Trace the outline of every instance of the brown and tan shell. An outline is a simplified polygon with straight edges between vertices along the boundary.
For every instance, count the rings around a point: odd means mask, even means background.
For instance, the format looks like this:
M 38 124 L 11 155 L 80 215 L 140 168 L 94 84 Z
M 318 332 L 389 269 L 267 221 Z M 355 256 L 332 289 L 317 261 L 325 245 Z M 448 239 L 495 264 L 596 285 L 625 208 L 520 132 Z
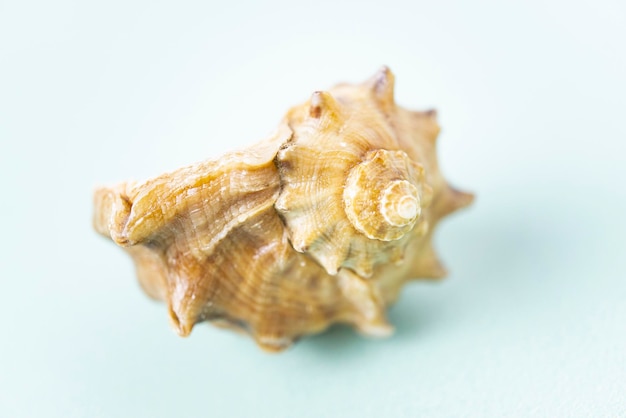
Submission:
M 393 98 L 394 76 L 385 66 L 372 79 L 357 85 L 342 84 L 324 92 L 315 92 L 309 101 L 290 110 L 270 139 L 217 159 L 198 163 L 141 183 L 125 183 L 95 191 L 94 229 L 124 248 L 134 260 L 140 284 L 149 296 L 167 302 L 171 321 L 179 334 L 186 337 L 197 322 L 208 321 L 249 333 L 262 348 L 272 351 L 282 350 L 303 335 L 321 332 L 333 323 L 348 323 L 367 335 L 388 335 L 392 330 L 385 317 L 385 308 L 394 302 L 403 284 L 413 278 L 440 278 L 446 273 L 435 255 L 431 242 L 433 228 L 443 216 L 472 202 L 474 196 L 452 189 L 443 178 L 436 162 L 435 141 L 439 131 L 435 111 L 413 112 L 396 105 Z

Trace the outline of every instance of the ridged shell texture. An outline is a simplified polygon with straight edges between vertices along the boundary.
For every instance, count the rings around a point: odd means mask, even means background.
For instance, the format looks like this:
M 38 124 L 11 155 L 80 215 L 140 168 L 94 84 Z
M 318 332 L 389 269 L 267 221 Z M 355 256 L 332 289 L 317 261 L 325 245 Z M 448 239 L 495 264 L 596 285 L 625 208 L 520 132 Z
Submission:
M 393 331 L 385 316 L 385 308 L 395 301 L 403 284 L 410 279 L 442 277 L 446 272 L 437 259 L 431 243 L 433 228 L 443 216 L 472 202 L 473 196 L 450 187 L 440 174 L 434 144 L 439 132 L 435 111 L 414 112 L 394 104 L 394 77 L 386 66 L 365 82 L 357 85 L 341 84 L 327 91 L 315 91 L 308 102 L 290 109 L 272 137 L 248 148 L 171 172 L 144 182 L 129 182 L 96 190 L 94 224 L 97 231 L 124 248 L 134 260 L 140 284 L 149 296 L 167 302 L 171 323 L 181 336 L 189 335 L 194 325 L 205 320 L 250 334 L 264 350 L 280 351 L 304 335 L 321 332 L 333 323 L 348 323 L 366 335 L 384 336 Z

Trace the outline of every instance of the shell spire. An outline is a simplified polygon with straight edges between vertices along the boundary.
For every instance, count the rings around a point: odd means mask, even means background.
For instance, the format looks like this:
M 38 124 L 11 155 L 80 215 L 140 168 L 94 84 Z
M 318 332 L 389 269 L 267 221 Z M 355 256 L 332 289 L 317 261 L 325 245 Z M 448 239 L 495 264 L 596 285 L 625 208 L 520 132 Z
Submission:
M 439 132 L 435 111 L 416 112 L 407 110 L 394 103 L 394 74 L 386 66 L 361 84 L 340 84 L 326 91 L 315 91 L 308 101 L 289 110 L 275 133 L 264 141 L 217 159 L 204 161 L 142 182 L 130 182 L 98 189 L 95 194 L 94 228 L 120 246 L 132 257 L 141 286 L 149 296 L 167 302 L 170 322 L 179 335 L 187 337 L 197 323 L 205 321 L 249 334 L 265 351 L 282 351 L 301 336 L 321 332 L 333 323 L 348 323 L 363 334 L 376 337 L 387 336 L 394 330 L 385 317 L 385 309 L 395 301 L 404 283 L 415 278 L 442 277 L 446 273 L 432 246 L 433 230 L 442 217 L 471 203 L 473 196 L 450 187 L 439 170 L 434 142 Z
M 349 174 L 344 188 L 343 199 L 346 214 L 352 225 L 357 230 L 368 238 L 384 241 L 390 241 L 399 239 L 412 229 L 421 214 L 420 184 L 415 171 L 420 172 L 420 167 L 414 165 L 404 151 L 375 150 L 366 159 L 352 169 Z

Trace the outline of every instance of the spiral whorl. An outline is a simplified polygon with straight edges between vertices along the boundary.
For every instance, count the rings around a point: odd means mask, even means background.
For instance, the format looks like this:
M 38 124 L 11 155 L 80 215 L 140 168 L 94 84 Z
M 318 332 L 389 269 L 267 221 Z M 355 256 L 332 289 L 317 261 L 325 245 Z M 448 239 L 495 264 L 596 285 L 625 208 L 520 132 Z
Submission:
M 380 211 L 384 219 L 390 226 L 401 227 L 405 226 L 416 220 L 421 213 L 420 200 L 417 188 L 409 182 L 405 180 L 395 180 L 381 193 L 380 207 Z
M 399 239 L 412 229 L 421 214 L 420 197 L 412 161 L 404 151 L 390 151 L 381 149 L 372 152 L 360 163 L 351 170 L 346 181 L 343 195 L 346 214 L 353 226 L 360 232 L 369 238 L 384 241 L 390 241 Z

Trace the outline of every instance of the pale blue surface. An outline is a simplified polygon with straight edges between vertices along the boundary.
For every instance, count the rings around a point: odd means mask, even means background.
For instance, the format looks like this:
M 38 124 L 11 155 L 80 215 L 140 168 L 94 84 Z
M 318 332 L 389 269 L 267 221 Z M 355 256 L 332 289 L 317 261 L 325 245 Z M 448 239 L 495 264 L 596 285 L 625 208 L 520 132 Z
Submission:
M 0 1 L 0 189 L 2 193 L 0 395 L 0 417 L 335 417 L 626 417 L 626 292 L 625 197 L 626 161 L 626 7 L 622 1 L 450 2 L 278 2 L 225 7 L 223 2 L 57 1 Z M 178 338 L 169 329 L 164 306 L 148 300 L 139 289 L 129 260 L 120 250 L 91 232 L 91 190 L 96 184 L 150 176 L 260 139 L 274 127 L 287 107 L 338 81 L 361 81 L 383 64 L 388 64 L 397 76 L 397 101 L 411 108 L 438 107 L 443 128 L 439 149 L 443 170 L 454 184 L 478 193 L 477 205 L 442 224 L 435 242 L 452 275 L 442 283 L 410 285 L 389 315 L 398 332 L 390 340 L 366 340 L 343 328 L 302 341 L 283 355 L 264 355 L 249 339 L 200 325 L 187 340 Z

